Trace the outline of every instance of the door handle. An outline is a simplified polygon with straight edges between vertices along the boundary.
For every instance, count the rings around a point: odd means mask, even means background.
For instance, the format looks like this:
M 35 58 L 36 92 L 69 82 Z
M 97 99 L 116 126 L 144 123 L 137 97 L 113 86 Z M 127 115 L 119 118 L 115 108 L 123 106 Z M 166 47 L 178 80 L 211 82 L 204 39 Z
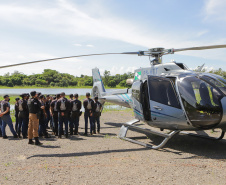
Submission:
M 158 106 L 154 106 L 152 107 L 158 110 L 162 110 L 162 108 Z

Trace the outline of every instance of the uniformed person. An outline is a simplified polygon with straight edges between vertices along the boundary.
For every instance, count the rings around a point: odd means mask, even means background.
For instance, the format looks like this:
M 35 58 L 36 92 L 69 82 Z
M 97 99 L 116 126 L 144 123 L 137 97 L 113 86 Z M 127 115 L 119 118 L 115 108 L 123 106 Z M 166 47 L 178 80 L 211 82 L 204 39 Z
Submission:
M 11 120 L 10 113 L 10 105 L 9 100 L 10 100 L 8 95 L 4 95 L 4 100 L 1 101 L 1 111 L 0 116 L 2 120 L 2 133 L 3 139 L 7 139 L 8 138 L 6 134 L 5 129 L 6 125 L 8 125 L 12 134 L 13 134 L 14 138 L 18 138 L 18 136 L 15 131 L 13 127 L 12 118 Z
M 73 126 L 74 128 L 71 118 L 71 107 L 69 107 L 68 118 L 69 127 L 70 131 L 70 135 L 73 135 Z M 69 102 L 71 103 L 72 100 L 73 102 L 73 94 L 70 94 L 69 97 Z
M 59 133 L 59 136 L 57 137 L 61 138 L 62 137 L 63 127 L 63 122 L 65 125 L 65 137 L 68 138 L 68 115 L 70 107 L 70 103 L 68 99 L 65 97 L 65 93 L 63 91 L 61 94 L 61 98 L 58 100 L 57 105 L 58 115 L 59 125 L 58 129 Z
M 41 110 L 40 109 L 39 116 L 39 137 L 45 136 L 43 137 L 47 138 L 49 137 L 46 129 L 46 120 L 47 114 L 46 116 L 45 108 Z M 44 95 L 40 95 L 39 98 L 39 100 L 41 104 L 41 106 L 45 107 L 45 102 L 46 104 L 45 97 Z
M 44 106 L 41 106 L 41 104 L 38 99 L 38 93 L 37 95 L 36 91 L 32 91 L 30 94 L 32 97 L 28 100 L 29 116 L 28 136 L 29 141 L 28 144 L 34 144 L 33 140 L 32 142 L 33 136 L 35 140 L 35 145 L 42 145 L 42 143 L 40 143 L 38 136 L 39 121 L 38 114 L 40 111 L 44 109 Z
M 84 135 L 87 135 L 88 125 L 88 118 L 90 122 L 90 133 L 92 136 L 92 132 L 94 128 L 92 127 L 94 127 L 93 120 L 94 103 L 95 102 L 91 99 L 90 98 L 90 93 L 86 93 L 86 98 L 83 103 L 83 104 L 85 111 L 84 115 L 85 123 L 85 131 Z
M 2 137 L 2 120 L 0 116 L 0 137 Z M 3 101 L 0 101 L 0 111 L 1 109 L 1 102 Z
M 81 102 L 82 101 L 78 100 L 79 95 L 78 97 L 78 94 L 76 94 L 75 93 L 74 98 L 75 99 L 70 102 L 71 106 L 71 121 L 70 132 L 71 136 L 73 132 L 73 127 L 75 128 L 74 133 L 76 135 L 78 135 L 79 118 L 81 115 L 80 108 L 81 110 Z
M 46 95 L 45 107 L 46 117 L 47 115 L 46 120 L 46 129 L 49 129 L 51 126 L 51 124 L 49 128 L 50 117 L 50 95 Z
M 29 114 L 27 102 L 27 94 L 24 94 L 24 93 L 20 95 L 22 99 L 18 101 L 19 109 L 19 113 L 18 117 L 19 119 L 19 123 L 17 131 L 19 137 L 21 138 L 21 128 L 22 130 L 22 134 L 24 139 L 27 138 L 28 121 L 27 116 Z
M 100 119 L 102 107 L 101 103 L 98 101 L 98 97 L 95 97 L 94 108 L 94 112 L 93 116 L 94 122 L 94 134 L 96 134 L 96 122 L 97 124 L 97 132 L 99 135 L 100 131 Z
M 53 120 L 53 131 L 56 137 L 57 135 L 58 137 L 58 124 L 59 126 L 58 121 L 58 113 L 57 106 L 57 102 L 60 98 L 60 94 L 57 94 L 55 98 L 55 100 L 53 100 L 51 104 L 51 110 L 50 108 L 51 112 L 51 113 Z
M 15 130 L 17 134 L 18 132 L 18 126 L 19 120 L 18 116 L 19 112 L 19 106 L 18 101 L 21 99 L 18 97 L 14 99 L 16 100 L 14 108 L 15 112 L 15 120 L 16 118 L 15 122 L 16 120 L 15 126 Z

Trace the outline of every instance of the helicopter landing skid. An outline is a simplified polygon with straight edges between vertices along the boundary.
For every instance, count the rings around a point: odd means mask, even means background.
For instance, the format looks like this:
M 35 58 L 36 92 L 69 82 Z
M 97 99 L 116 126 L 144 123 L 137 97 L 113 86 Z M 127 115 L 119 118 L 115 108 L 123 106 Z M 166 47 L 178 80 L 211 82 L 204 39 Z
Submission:
M 168 134 L 162 133 L 155 131 L 149 129 L 143 128 L 136 126 L 132 125 L 138 122 L 140 121 L 136 119 L 125 123 L 124 122 L 120 130 L 118 137 L 121 139 L 137 144 L 141 145 L 147 148 L 155 149 L 159 149 L 163 147 L 174 135 L 179 133 L 181 131 L 177 130 L 172 131 Z M 160 136 L 166 138 L 158 145 L 152 145 L 141 142 L 130 138 L 127 138 L 126 135 L 129 128 L 130 128 L 134 131 L 145 134 L 147 136 L 149 136 L 151 134 Z
M 222 134 L 218 137 L 212 137 L 207 135 L 195 134 L 182 131 L 181 130 L 180 134 L 185 135 L 196 137 L 200 137 L 201 138 L 215 140 L 219 140 L 223 139 L 224 135 L 225 135 L 225 131 L 222 130 L 221 133 Z

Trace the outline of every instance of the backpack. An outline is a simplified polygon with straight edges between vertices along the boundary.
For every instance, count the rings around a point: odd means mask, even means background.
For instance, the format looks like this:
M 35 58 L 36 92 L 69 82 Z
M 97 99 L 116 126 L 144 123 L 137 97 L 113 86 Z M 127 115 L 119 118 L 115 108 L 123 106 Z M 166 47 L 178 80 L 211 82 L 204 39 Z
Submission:
M 54 111 L 57 112 L 57 101 L 55 101 L 54 104 Z
M 92 109 L 91 102 L 91 100 L 87 99 L 88 100 L 87 109 L 90 109 L 88 110 Z
M 18 102 L 19 106 L 19 111 L 23 111 L 23 105 L 22 107 L 23 101 L 20 101 Z
M 60 110 L 65 111 L 66 109 L 66 100 L 62 99 L 61 101 Z
M 73 104 L 72 111 L 77 111 L 78 110 L 77 105 L 76 101 L 75 103 L 74 101 Z
M 95 111 L 97 112 L 100 112 L 100 104 L 99 103 L 96 104 L 97 106 Z

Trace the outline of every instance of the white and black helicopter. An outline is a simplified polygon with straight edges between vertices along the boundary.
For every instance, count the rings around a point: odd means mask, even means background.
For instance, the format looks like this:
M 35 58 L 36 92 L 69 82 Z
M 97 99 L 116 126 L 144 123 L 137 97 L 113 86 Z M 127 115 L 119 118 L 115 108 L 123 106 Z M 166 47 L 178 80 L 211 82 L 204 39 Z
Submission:
M 179 133 L 198 136 L 218 140 L 223 139 L 226 129 L 226 80 L 220 76 L 214 74 L 201 72 L 202 66 L 196 71 L 189 70 L 185 64 L 173 62 L 162 64 L 162 56 L 168 54 L 173 54 L 180 51 L 213 49 L 222 48 L 226 48 L 226 45 L 215 45 L 211 46 L 207 46 L 176 49 L 153 48 L 146 51 L 115 53 L 109 53 L 82 55 L 49 59 L 22 63 L 9 65 L 0 67 L 2 68 L 49 61 L 63 59 L 81 57 L 100 55 L 121 54 L 134 54 L 140 56 L 146 56 L 155 58 L 151 62 L 151 66 L 146 68 L 140 68 L 135 70 L 135 75 L 133 79 L 128 79 L 127 83 L 132 85 L 131 89 L 117 90 L 110 92 L 106 92 L 98 67 L 92 70 L 93 80 L 92 96 L 98 96 L 101 103 L 109 102 L 133 109 L 135 117 L 135 119 L 123 124 L 119 133 L 119 138 L 154 149 L 158 149 L 162 147 L 175 135 Z M 160 136 L 164 138 L 162 142 L 158 145 L 151 145 L 126 137 L 127 132 L 130 127 L 134 131 L 148 135 L 152 134 Z M 188 133 L 184 131 L 195 131 L 215 129 L 216 128 L 221 129 L 221 134 L 218 138 Z M 162 132 L 140 127 L 135 125 L 140 121 L 147 123 L 149 126 L 158 128 L 162 131 L 165 129 L 171 130 L 168 134 Z

